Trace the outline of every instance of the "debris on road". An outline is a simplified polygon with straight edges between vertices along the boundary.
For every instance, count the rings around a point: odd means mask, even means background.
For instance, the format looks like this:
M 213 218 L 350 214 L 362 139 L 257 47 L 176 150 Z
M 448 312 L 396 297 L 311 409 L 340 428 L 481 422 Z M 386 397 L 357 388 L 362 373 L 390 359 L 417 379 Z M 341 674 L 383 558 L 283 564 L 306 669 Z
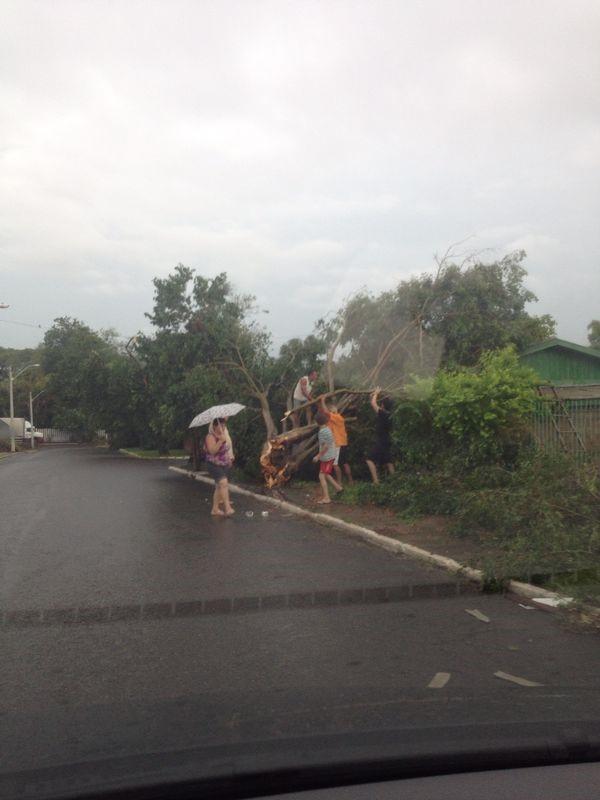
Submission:
M 252 511 L 246 511 L 245 514 L 247 518 L 251 518 L 254 516 L 254 512 Z
M 553 598 L 543 597 L 538 598 L 532 598 L 532 601 L 553 608 L 558 608 L 567 606 L 573 602 L 574 598 L 570 597 Z
M 467 613 L 479 620 L 486 623 L 490 623 L 490 618 L 478 610 L 476 609 L 465 609 L 466 613 Z
M 529 610 L 535 610 L 535 607 L 521 603 L 517 604 L 524 609 Z
M 450 678 L 450 673 L 444 672 L 437 672 L 434 676 L 428 685 L 428 688 L 436 689 L 440 689 L 444 687 L 448 682 Z
M 515 683 L 522 686 L 529 687 L 538 687 L 544 685 L 539 683 L 535 682 L 516 676 L 500 671 L 494 672 L 494 676 L 503 680 Z
M 262 510 L 261 515 L 263 518 L 269 517 L 269 512 L 267 511 L 263 511 Z

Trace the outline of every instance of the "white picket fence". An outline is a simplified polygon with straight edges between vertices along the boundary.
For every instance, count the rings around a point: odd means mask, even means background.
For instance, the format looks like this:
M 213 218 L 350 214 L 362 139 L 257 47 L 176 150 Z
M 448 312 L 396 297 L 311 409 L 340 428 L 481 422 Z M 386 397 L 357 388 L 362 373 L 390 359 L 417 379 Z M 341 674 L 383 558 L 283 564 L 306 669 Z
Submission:
M 75 443 L 81 440 L 77 432 L 56 428 L 36 428 L 43 434 L 44 440 L 43 438 L 44 443 Z M 96 431 L 98 439 L 106 439 L 106 432 L 103 430 Z

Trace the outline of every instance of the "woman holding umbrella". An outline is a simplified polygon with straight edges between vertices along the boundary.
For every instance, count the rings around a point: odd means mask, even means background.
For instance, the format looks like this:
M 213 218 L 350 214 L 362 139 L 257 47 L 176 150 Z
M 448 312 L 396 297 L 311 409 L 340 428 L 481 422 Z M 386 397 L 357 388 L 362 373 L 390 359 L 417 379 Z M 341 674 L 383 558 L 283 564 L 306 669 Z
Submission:
M 215 516 L 230 516 L 235 513 L 230 501 L 228 482 L 229 471 L 234 460 L 233 446 L 227 427 L 227 418 L 217 418 L 212 421 L 205 439 L 205 458 L 209 475 L 216 481 L 211 514 Z M 222 503 L 224 510 L 219 507 Z
M 227 419 L 239 413 L 245 406 L 237 402 L 213 406 L 198 414 L 189 425 L 190 429 L 198 428 L 209 423 L 209 429 L 204 441 L 204 459 L 206 463 L 208 472 L 215 481 L 215 489 L 211 513 L 216 516 L 230 516 L 234 513 L 229 496 L 228 476 L 234 457 L 232 442 L 227 427 Z M 221 503 L 224 507 L 224 512 L 220 508 Z

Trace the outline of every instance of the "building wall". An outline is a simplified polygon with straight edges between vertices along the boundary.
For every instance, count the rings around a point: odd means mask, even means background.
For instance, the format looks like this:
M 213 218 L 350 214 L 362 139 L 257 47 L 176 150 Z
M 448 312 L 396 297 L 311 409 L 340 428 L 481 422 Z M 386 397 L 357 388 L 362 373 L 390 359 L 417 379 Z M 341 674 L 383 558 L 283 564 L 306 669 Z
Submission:
M 528 354 L 521 355 L 521 361 L 534 369 L 539 376 L 541 381 L 548 381 L 557 384 L 600 383 L 600 359 L 558 347 Z

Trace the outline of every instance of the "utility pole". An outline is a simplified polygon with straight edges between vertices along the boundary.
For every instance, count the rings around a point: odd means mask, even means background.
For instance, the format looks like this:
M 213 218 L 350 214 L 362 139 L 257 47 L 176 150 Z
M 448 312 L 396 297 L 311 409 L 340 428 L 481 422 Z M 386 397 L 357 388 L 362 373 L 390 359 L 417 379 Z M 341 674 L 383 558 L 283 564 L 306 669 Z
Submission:
M 30 390 L 29 395 L 30 418 L 31 434 L 31 450 L 35 449 L 34 440 L 35 439 L 34 432 L 33 407 L 33 401 L 39 397 L 46 390 L 42 390 L 32 398 L 32 394 Z
M 13 387 L 15 379 L 18 377 L 28 369 L 41 366 L 38 364 L 29 364 L 21 369 L 17 374 L 13 376 L 12 367 L 11 365 L 8 366 L 9 382 L 10 419 L 11 431 L 11 451 L 12 453 L 16 452 L 14 429 L 14 410 Z
M 9 379 L 9 390 L 10 412 L 10 428 L 11 448 L 11 452 L 14 453 L 16 449 L 15 447 L 14 424 L 14 411 L 13 388 L 13 381 L 12 366 L 9 365 L 8 369 Z
M 33 405 L 32 394 L 29 390 L 29 397 L 30 419 L 30 425 L 31 447 L 32 451 L 35 447 L 34 442 L 34 436 L 33 413 Z

